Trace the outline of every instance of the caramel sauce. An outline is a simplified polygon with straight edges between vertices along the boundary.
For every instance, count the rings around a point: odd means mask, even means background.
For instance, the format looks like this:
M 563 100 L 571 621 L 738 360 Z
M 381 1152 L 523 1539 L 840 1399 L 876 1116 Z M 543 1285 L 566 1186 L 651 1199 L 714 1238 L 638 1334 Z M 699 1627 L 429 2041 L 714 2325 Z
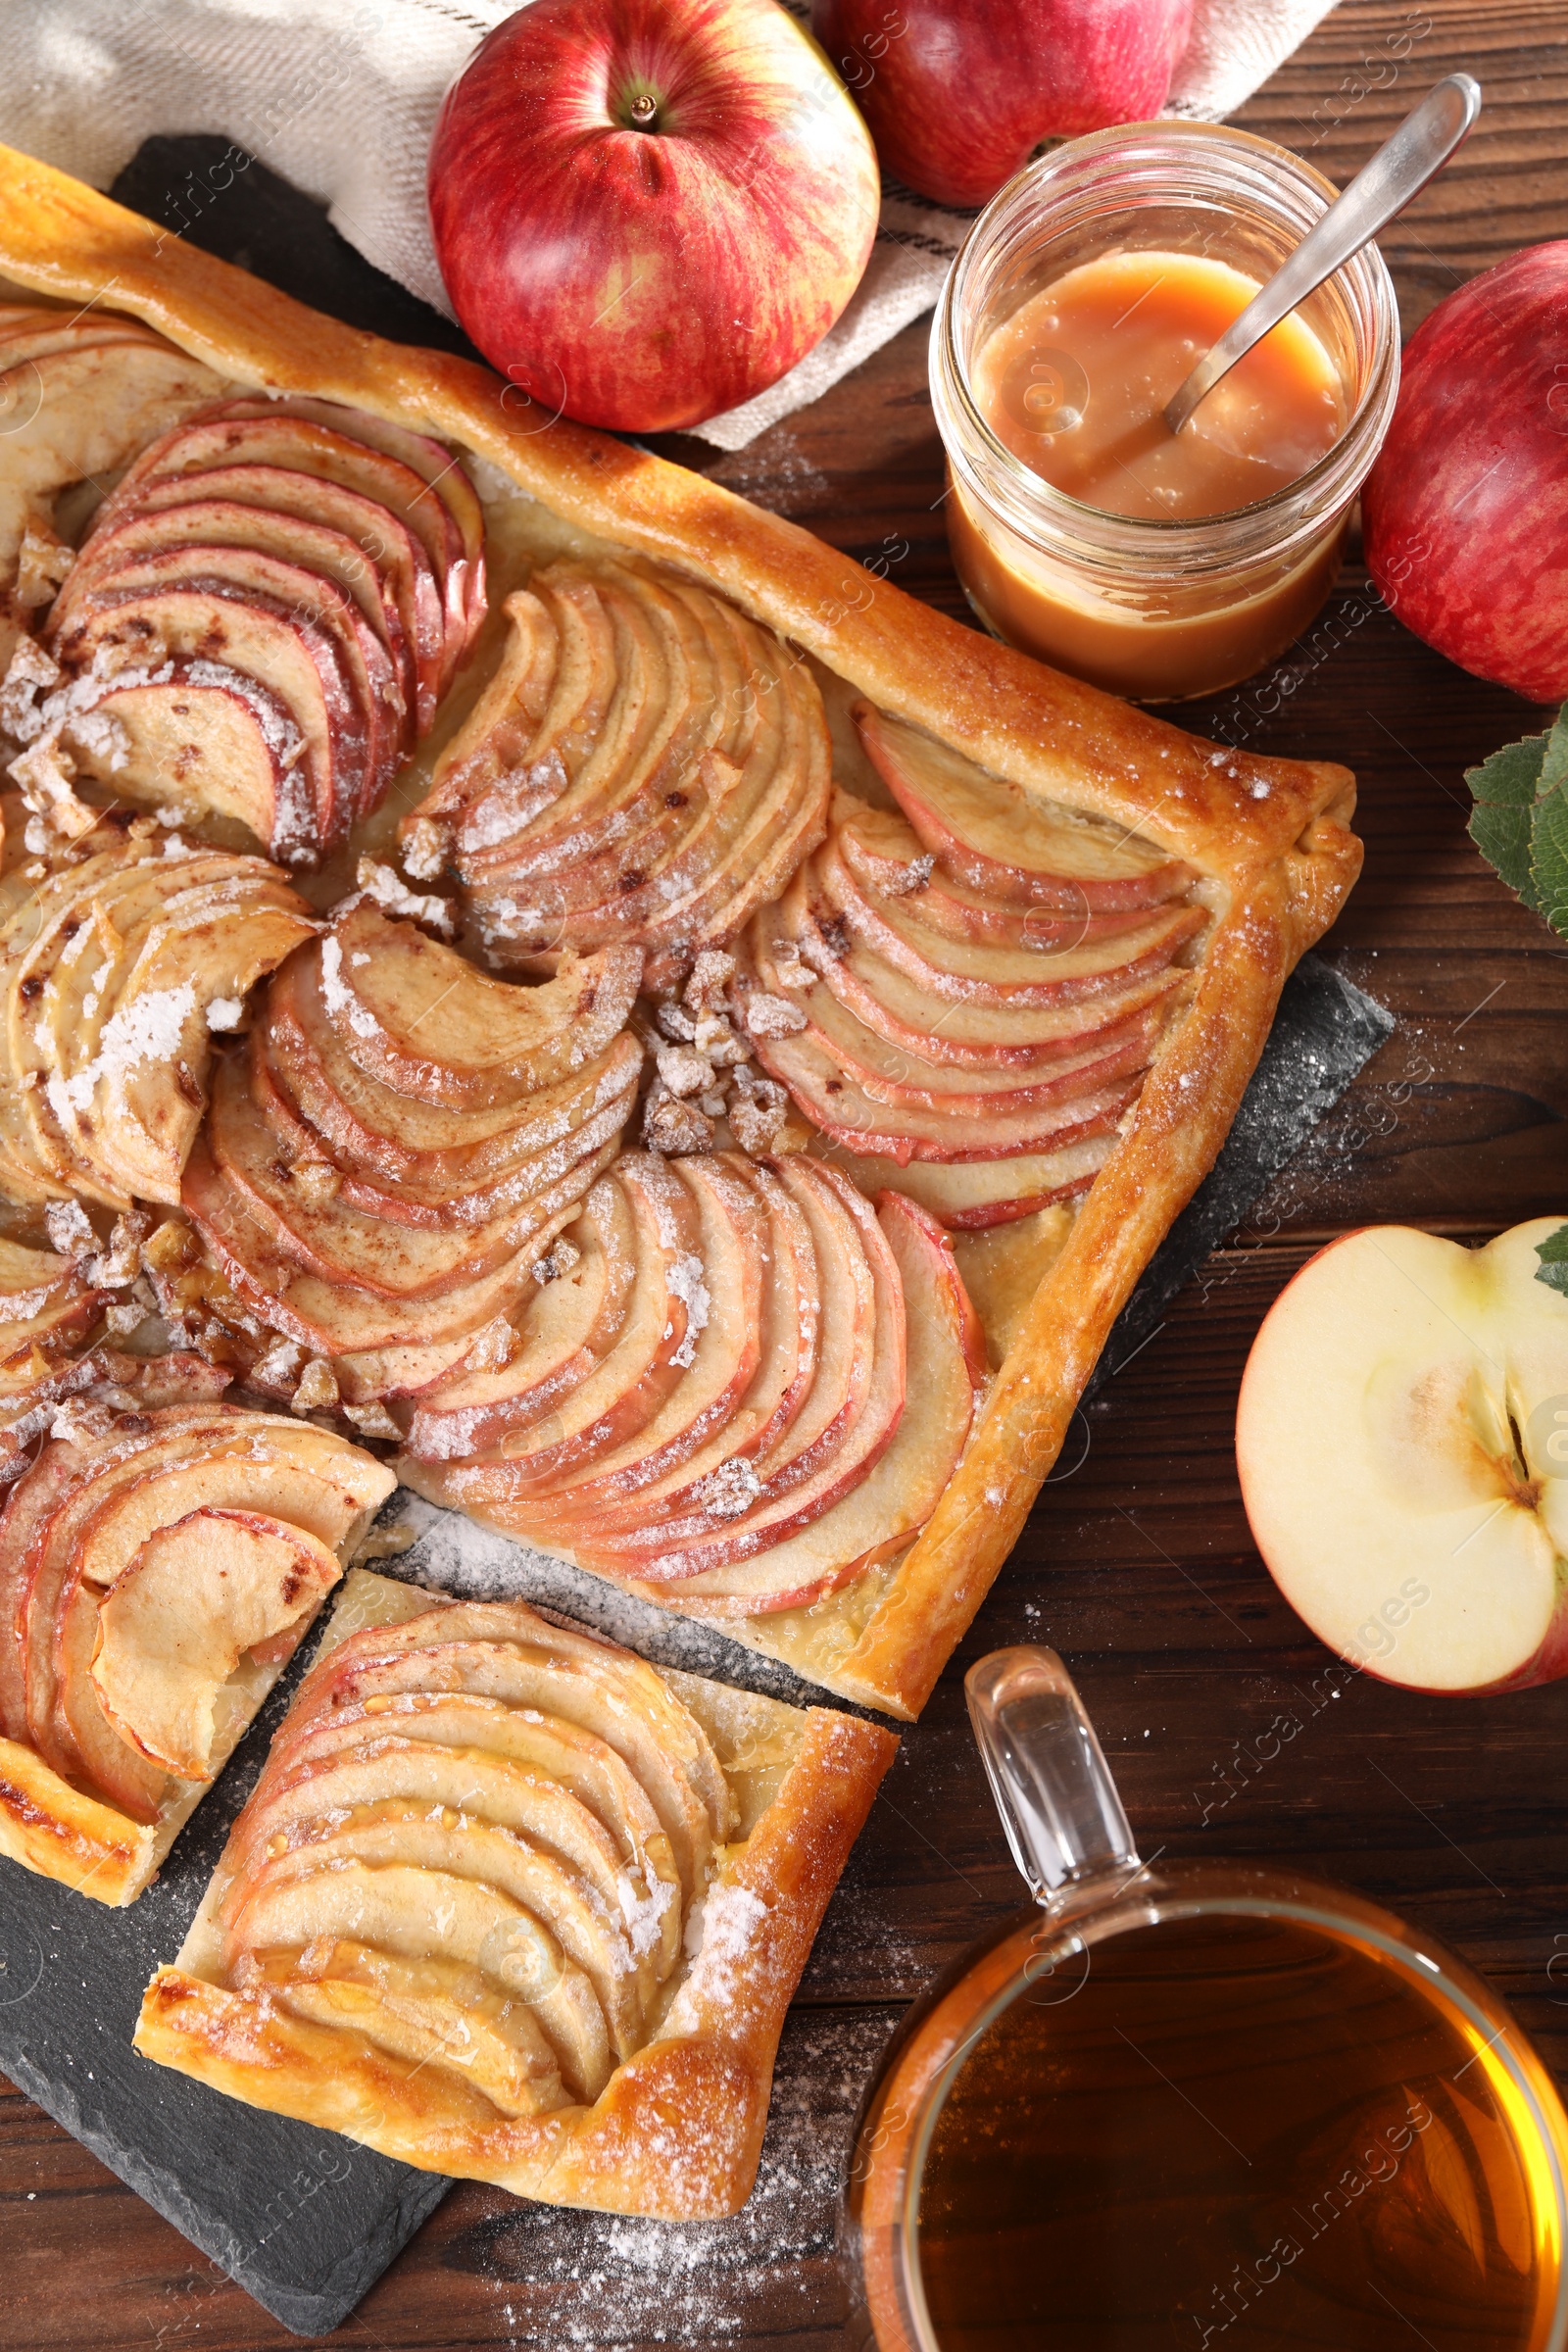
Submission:
M 1073 270 L 1030 299 L 990 336 L 977 358 L 973 382 L 975 401 L 1000 438 L 1043 479 L 1086 505 L 1116 514 L 1156 519 L 1198 518 L 1246 507 L 1304 475 L 1331 448 L 1346 427 L 1345 398 L 1338 372 L 1317 334 L 1295 313 L 1279 323 L 1212 389 L 1178 436 L 1170 433 L 1161 412 L 1193 368 L 1258 292 L 1258 280 L 1206 255 L 1154 251 L 1112 253 Z

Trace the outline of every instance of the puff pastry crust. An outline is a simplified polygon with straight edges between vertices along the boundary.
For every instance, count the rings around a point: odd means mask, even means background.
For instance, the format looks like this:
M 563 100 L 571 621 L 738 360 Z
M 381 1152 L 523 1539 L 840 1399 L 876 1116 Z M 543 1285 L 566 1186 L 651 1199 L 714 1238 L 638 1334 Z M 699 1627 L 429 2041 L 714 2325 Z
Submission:
M 672 2220 L 713 2219 L 739 2211 L 755 2181 L 782 2021 L 833 1888 L 898 1742 L 880 1727 L 820 1708 L 804 1711 L 672 1671 L 660 1678 L 707 1734 L 736 1811 L 706 1893 L 695 1954 L 680 1963 L 653 2036 L 615 2067 L 597 2099 L 506 2116 L 452 2066 L 394 2055 L 349 2025 L 310 2022 L 261 1984 L 240 1990 L 226 1982 L 219 1921 L 246 1836 L 243 1813 L 175 1964 L 159 1970 L 145 1995 L 134 2041 L 141 2054 L 252 2104 L 337 2131 L 416 2167 L 485 2180 L 537 2200 Z M 398 1624 L 454 1604 L 361 1569 L 346 1580 L 320 1657 L 353 1630 Z M 478 1621 L 498 1640 L 548 1630 L 522 1603 L 458 1609 L 471 1639 Z
M 454 357 L 397 347 L 319 316 L 39 164 L 0 149 L 0 272 L 19 286 L 77 303 L 101 298 L 148 322 L 226 381 L 335 400 L 459 444 L 526 496 L 504 502 L 538 563 L 553 557 L 655 560 L 716 591 L 812 657 L 846 781 L 864 776 L 850 711 L 858 700 L 923 730 L 1033 801 L 1127 829 L 1197 872 L 1196 897 L 1213 918 L 1190 1004 L 1148 1077 L 1107 1159 L 1068 1220 L 1054 1206 L 972 1245 L 999 1369 L 966 1453 L 922 1534 L 901 1560 L 811 1608 L 723 1627 L 855 1700 L 914 1717 L 1013 1544 L 1114 1320 L 1167 1229 L 1212 1163 L 1261 1051 L 1282 984 L 1298 957 L 1331 924 L 1359 869 L 1352 776 L 1340 766 L 1217 748 L 955 623 L 785 520 L 650 454 L 539 413 L 483 369 Z

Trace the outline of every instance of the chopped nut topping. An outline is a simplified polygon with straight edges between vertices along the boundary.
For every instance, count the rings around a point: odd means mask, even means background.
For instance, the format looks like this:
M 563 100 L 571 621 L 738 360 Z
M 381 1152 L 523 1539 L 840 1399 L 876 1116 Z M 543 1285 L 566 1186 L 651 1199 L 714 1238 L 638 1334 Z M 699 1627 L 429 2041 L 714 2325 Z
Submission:
M 699 1053 L 676 1046 L 665 1046 L 658 1050 L 655 1058 L 660 1079 L 672 1095 L 683 1098 L 699 1094 L 713 1083 L 712 1065 Z
M 412 892 L 393 868 L 363 855 L 358 861 L 356 876 L 358 887 L 388 912 L 427 926 L 435 931 L 444 939 L 451 939 L 456 929 L 456 917 L 450 902 L 434 894 L 419 895 Z
M 722 1009 L 726 1003 L 724 992 L 736 969 L 735 956 L 719 950 L 704 949 L 698 953 L 683 994 L 683 1003 L 692 1013 Z
M 697 1019 L 694 1042 L 695 1051 L 717 1067 L 729 1067 L 748 1058 L 748 1048 L 744 1039 L 737 1036 L 726 1016 L 719 1012 L 705 1012 Z
M 695 1036 L 695 1021 L 692 1014 L 674 1003 L 659 1005 L 655 1016 L 659 1028 L 665 1037 L 677 1043 L 691 1045 Z
M 50 603 L 75 562 L 75 553 L 37 518 L 28 518 L 18 559 L 18 573 L 13 593 L 17 604 L 30 611 Z
M 333 1199 L 341 1187 L 342 1178 L 338 1169 L 329 1162 L 314 1161 L 295 1162 L 290 1172 L 293 1185 L 303 1200 L 311 1207 L 320 1207 Z
M 739 1097 L 729 1105 L 729 1122 L 736 1144 L 753 1156 L 766 1154 L 775 1149 L 787 1116 L 787 1107 L 783 1102 L 775 1103 Z
M 383 1403 L 376 1401 L 364 1405 L 344 1405 L 343 1410 L 346 1417 L 364 1437 L 401 1444 L 403 1433 Z
M 147 1309 L 137 1302 L 116 1303 L 108 1306 L 105 1313 L 105 1323 L 111 1337 L 125 1338 L 132 1336 L 147 1318 Z
M 753 993 L 747 1000 L 744 1016 L 747 1029 L 754 1036 L 766 1039 L 796 1035 L 808 1028 L 807 1015 L 784 997 L 764 991 Z
M 712 1122 L 693 1104 L 669 1094 L 656 1091 L 650 1093 L 645 1109 L 643 1128 L 644 1142 L 655 1152 L 674 1155 L 705 1151 L 710 1146 L 712 1139 Z
M 97 1237 L 79 1201 L 50 1201 L 44 1212 L 44 1223 L 51 1248 L 60 1255 L 73 1260 L 80 1259 L 96 1251 L 98 1248 Z
M 761 1483 L 752 1462 L 744 1457 L 734 1457 L 722 1463 L 696 1483 L 692 1494 L 703 1511 L 725 1520 L 737 1518 L 751 1508 L 762 1492 Z
M 404 871 L 416 882 L 434 882 L 443 875 L 451 854 L 451 837 L 447 827 L 428 816 L 415 816 L 403 830 L 401 847 Z
M 46 733 L 9 763 L 7 771 L 20 787 L 24 806 L 56 834 L 66 840 L 75 840 L 97 824 L 100 812 L 78 800 L 73 788 L 76 765 L 60 743 L 58 732 Z M 30 824 L 24 835 L 28 851 L 35 850 Z M 44 854 L 48 842 L 38 845 L 36 854 Z
M 582 1251 L 563 1234 L 557 1239 L 549 1252 L 534 1262 L 531 1270 L 536 1281 L 542 1284 L 558 1279 L 573 1270 L 580 1261 Z
M 280 1389 L 293 1384 L 298 1376 L 304 1355 L 302 1347 L 294 1341 L 279 1338 L 251 1367 L 251 1379 L 264 1387 Z
M 464 1361 L 465 1370 L 488 1371 L 501 1369 L 514 1360 L 522 1346 L 520 1336 L 505 1314 L 496 1317 L 482 1329 Z
M 291 1399 L 291 1409 L 298 1413 L 330 1408 L 338 1404 L 340 1396 L 338 1383 L 330 1365 L 325 1358 L 312 1358 L 306 1365 Z

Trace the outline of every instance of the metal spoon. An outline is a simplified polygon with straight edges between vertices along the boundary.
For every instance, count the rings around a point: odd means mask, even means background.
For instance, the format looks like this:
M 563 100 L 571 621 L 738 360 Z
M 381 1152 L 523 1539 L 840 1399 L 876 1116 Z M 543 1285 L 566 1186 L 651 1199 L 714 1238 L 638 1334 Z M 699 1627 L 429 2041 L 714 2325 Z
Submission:
M 1162 412 L 1169 430 L 1177 435 L 1208 392 L 1262 337 L 1358 251 L 1413 199 L 1461 144 L 1477 119 L 1483 98 L 1479 83 L 1466 74 L 1455 74 L 1439 82 L 1343 192 L 1188 376 Z

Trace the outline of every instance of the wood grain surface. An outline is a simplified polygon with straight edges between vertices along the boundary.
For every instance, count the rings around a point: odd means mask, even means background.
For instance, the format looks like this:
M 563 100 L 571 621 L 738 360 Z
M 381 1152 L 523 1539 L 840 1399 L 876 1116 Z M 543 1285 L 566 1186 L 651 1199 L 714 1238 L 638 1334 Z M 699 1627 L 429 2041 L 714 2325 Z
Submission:
M 1395 1037 L 1298 1161 L 1078 1424 L 1016 1551 L 891 1774 L 814 1951 L 782 2049 L 763 2176 L 749 2212 L 734 2224 L 679 2230 L 553 2213 L 475 2188 L 459 2188 L 331 2342 L 371 2348 L 735 2346 L 735 2352 L 813 2352 L 845 2342 L 846 2286 L 836 2244 L 842 2159 L 855 2107 L 904 2003 L 1021 1896 L 963 1720 L 960 1678 L 972 1658 L 1007 1641 L 1049 1640 L 1078 1676 L 1145 1854 L 1283 1855 L 1385 1900 L 1451 1944 L 1506 1993 L 1549 2062 L 1568 2067 L 1568 1838 L 1561 1790 L 1568 1683 L 1510 1697 L 1449 1701 L 1380 1687 L 1330 1657 L 1282 1602 L 1248 1540 L 1231 1450 L 1237 1385 L 1258 1318 L 1312 1247 L 1347 1224 L 1398 1218 L 1470 1239 L 1568 1204 L 1568 951 L 1512 901 L 1466 841 L 1463 768 L 1540 717 L 1428 654 L 1383 611 L 1352 564 L 1323 619 L 1272 673 L 1184 716 L 1216 736 L 1344 760 L 1359 773 L 1367 869 L 1325 953 L 1399 1017 Z M 1462 66 L 1485 84 L 1482 123 L 1456 164 L 1384 239 L 1409 327 L 1451 286 L 1523 243 L 1568 234 L 1568 15 L 1561 0 L 1346 0 L 1238 119 L 1346 179 L 1430 82 Z M 294 2340 L 32 2106 L 0 2083 L 0 2352 L 241 2352 Z M 811 528 L 951 612 L 964 610 L 947 556 L 921 320 L 820 402 L 736 456 L 679 437 L 661 447 Z

